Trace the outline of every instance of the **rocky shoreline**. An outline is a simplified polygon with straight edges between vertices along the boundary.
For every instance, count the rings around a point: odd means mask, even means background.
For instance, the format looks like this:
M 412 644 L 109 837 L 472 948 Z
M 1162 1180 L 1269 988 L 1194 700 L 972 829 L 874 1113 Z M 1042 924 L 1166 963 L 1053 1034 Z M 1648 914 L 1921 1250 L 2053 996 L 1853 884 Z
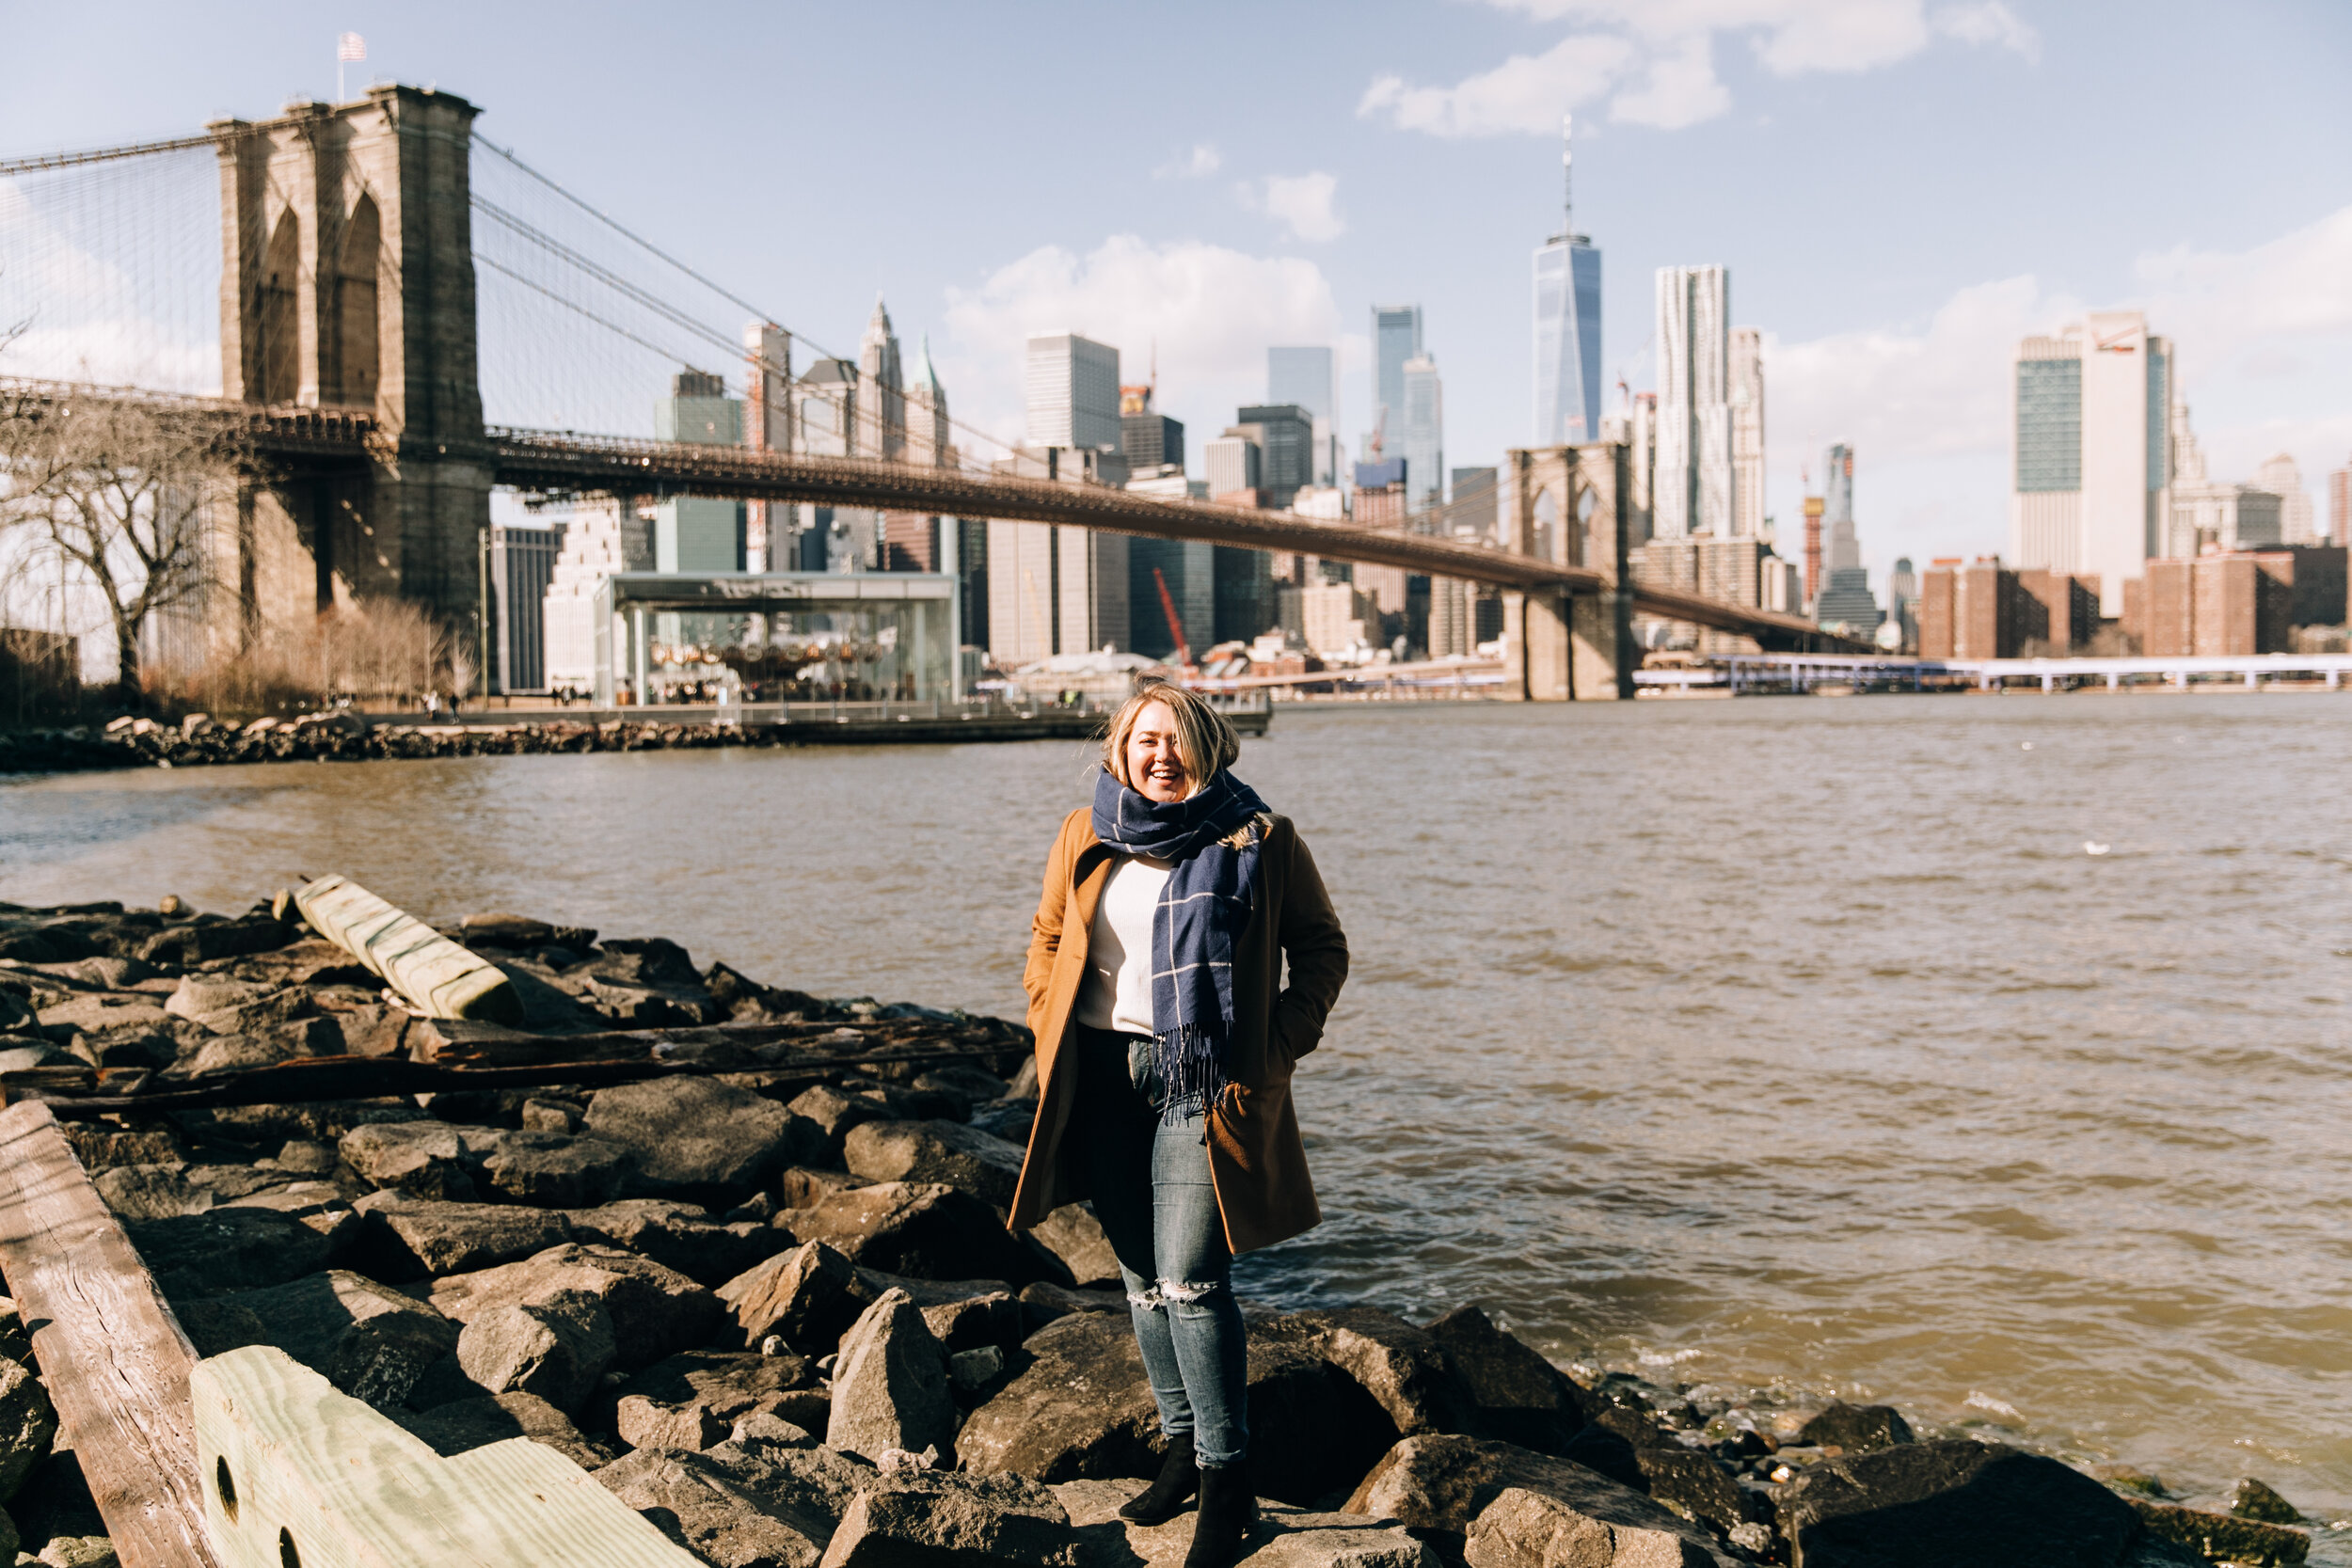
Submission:
M 826 1000 L 759 983 L 658 938 L 616 939 L 510 914 L 477 915 L 444 931 L 504 971 L 525 1005 L 524 1028 L 484 1032 L 417 1017 L 350 955 L 303 926 L 281 896 L 235 917 L 102 905 L 0 909 L 0 1084 L 54 1098 L 72 1145 L 201 1354 L 273 1344 L 448 1454 L 523 1434 L 570 1459 L 691 1554 L 722 1568 L 854 1568 L 946 1560 L 1008 1568 L 1108 1568 L 1181 1562 L 1192 1525 L 1126 1526 L 1115 1510 L 1156 1466 L 1156 1423 L 1107 1243 L 1082 1205 L 1017 1238 L 1002 1226 L 1037 1100 L 1025 1033 L 1011 1023 L 866 999 Z M 2125 1565 L 2303 1561 L 2311 1543 L 2293 1506 L 2250 1481 L 2230 1515 L 2174 1507 L 2150 1477 L 2077 1471 L 2053 1459 L 1972 1439 L 1921 1440 L 1890 1406 L 1772 1409 L 1711 1400 L 1620 1373 L 1571 1377 L 1469 1303 L 1420 1325 L 1366 1304 L 1286 1313 L 1249 1306 L 1252 1481 L 1263 1502 L 1248 1560 L 1273 1568 L 1568 1568 L 1569 1564 Z M 559 1063 L 616 1030 L 641 1030 L 669 1077 L 87 1117 L 70 1096 L 165 1091 L 311 1057 Z M 0 1543 L 51 1568 L 114 1561 L 73 1454 L 62 1451 L 23 1323 L 0 1309 Z

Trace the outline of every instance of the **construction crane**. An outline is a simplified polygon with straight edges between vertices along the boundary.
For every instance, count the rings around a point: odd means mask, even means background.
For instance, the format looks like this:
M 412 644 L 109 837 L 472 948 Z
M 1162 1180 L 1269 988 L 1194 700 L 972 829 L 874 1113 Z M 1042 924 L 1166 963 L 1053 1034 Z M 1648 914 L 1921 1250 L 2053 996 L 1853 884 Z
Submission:
M 1192 662 L 1188 642 L 1171 594 L 1159 567 L 1153 566 L 1152 575 L 1166 619 L 1175 643 L 1175 651 L 1172 657 L 1173 662 L 1180 667 L 1189 666 Z

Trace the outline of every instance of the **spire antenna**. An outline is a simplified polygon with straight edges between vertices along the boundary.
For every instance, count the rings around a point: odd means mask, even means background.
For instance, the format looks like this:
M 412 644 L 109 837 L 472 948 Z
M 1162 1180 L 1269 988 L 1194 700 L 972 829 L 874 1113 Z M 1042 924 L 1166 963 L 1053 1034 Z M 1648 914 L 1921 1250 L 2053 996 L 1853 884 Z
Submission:
M 1572 244 L 1575 236 L 1573 214 L 1573 153 L 1572 145 L 1573 115 L 1563 113 L 1564 233 Z

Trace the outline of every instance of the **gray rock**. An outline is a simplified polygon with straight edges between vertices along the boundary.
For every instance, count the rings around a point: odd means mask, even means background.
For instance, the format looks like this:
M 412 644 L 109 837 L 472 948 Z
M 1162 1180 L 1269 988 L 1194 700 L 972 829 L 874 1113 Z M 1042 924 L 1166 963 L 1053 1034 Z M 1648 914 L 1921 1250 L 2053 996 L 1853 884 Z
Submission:
M 234 1302 L 231 1297 L 179 1301 L 173 1304 L 174 1312 L 199 1356 L 212 1357 L 244 1346 L 272 1343 L 270 1330 L 251 1307 Z
M 831 1164 L 842 1159 L 845 1140 L 851 1131 L 867 1122 L 891 1118 L 889 1108 L 866 1098 L 852 1096 L 832 1085 L 822 1084 L 804 1090 L 789 1102 L 789 1110 L 814 1123 L 824 1140 L 813 1158 Z
M 670 1356 L 630 1378 L 618 1391 L 616 1423 L 620 1437 L 633 1448 L 705 1449 L 731 1439 L 738 1424 L 754 1416 L 793 1420 L 785 1411 L 808 1414 L 812 1402 L 806 1396 L 815 1378 L 814 1365 L 800 1356 L 696 1351 Z
M 1431 1334 L 1377 1308 L 1358 1307 L 1290 1314 L 1265 1321 L 1252 1331 L 1253 1341 L 1296 1344 L 1337 1367 L 1368 1393 L 1386 1414 L 1399 1437 L 1437 1432 L 1460 1433 L 1470 1430 L 1475 1419 L 1476 1401 Z
M 188 1180 L 183 1166 L 175 1165 L 126 1165 L 102 1170 L 92 1178 L 92 1184 L 112 1212 L 122 1220 L 151 1221 L 202 1212 L 213 1206 L 213 1194 L 197 1189 Z
M 1031 1337 L 1022 1347 L 1026 1365 L 1006 1387 L 970 1415 L 956 1439 L 955 1453 L 964 1470 L 980 1474 L 1017 1473 L 1049 1483 L 1073 1480 L 1150 1475 L 1156 1470 L 1157 1415 L 1129 1318 L 1122 1312 L 1067 1315 Z
M 434 1280 L 429 1299 L 447 1315 L 464 1323 L 499 1307 L 542 1304 L 566 1291 L 583 1291 L 600 1302 L 612 1320 L 617 1346 L 614 1367 L 631 1371 L 711 1339 L 723 1320 L 720 1302 L 709 1291 L 672 1270 L 617 1249 L 565 1243 L 515 1263 Z
M 1996 1561 L 2008 1568 L 2106 1568 L 2122 1559 L 2139 1527 L 2132 1507 L 2102 1485 L 2058 1462 L 2000 1445 L 1958 1440 L 1901 1445 L 1815 1465 L 1790 1482 L 1780 1498 L 1782 1534 L 1791 1542 L 1798 1568 L 1868 1568 L 1897 1560 L 1912 1568 L 1953 1568 Z
M 849 1132 L 843 1145 L 843 1161 L 850 1171 L 871 1182 L 942 1182 L 978 1197 L 999 1211 L 1009 1207 L 1021 1172 L 1024 1151 L 1017 1146 L 953 1120 L 866 1122 Z
M 1620 1511 L 1585 1500 L 1582 1508 L 1544 1493 L 1510 1486 L 1479 1513 L 1469 1529 L 1464 1556 L 1470 1568 L 1712 1568 L 1718 1558 L 1697 1544 L 1668 1528 L 1611 1515 Z
M 2256 1478 L 2244 1478 L 2233 1488 L 2230 1513 L 2236 1517 L 2280 1525 L 2296 1525 L 2302 1522 L 2303 1513 L 2269 1485 Z
M 619 1144 L 634 1154 L 644 1177 L 655 1192 L 689 1197 L 717 1194 L 748 1196 L 787 1165 L 815 1157 L 822 1139 L 816 1127 L 771 1100 L 707 1078 L 677 1077 L 608 1087 L 592 1096 L 583 1125 L 589 1134 Z
M 825 1440 L 829 1447 L 876 1461 L 891 1449 L 918 1452 L 930 1446 L 947 1447 L 955 1438 L 956 1412 L 948 1390 L 946 1353 L 924 1321 L 921 1311 L 904 1291 L 891 1290 L 870 1306 L 843 1338 L 833 1378 L 832 1404 Z
M 731 1313 L 747 1347 L 755 1348 L 771 1334 L 810 1355 L 834 1353 L 841 1337 L 879 1294 L 861 1281 L 859 1271 L 841 1254 L 822 1242 L 810 1242 L 768 1259 L 718 1288 L 718 1295 Z
M 430 1306 L 359 1275 L 333 1269 L 277 1287 L 236 1293 L 199 1304 L 207 1338 L 236 1337 L 241 1343 L 271 1343 L 325 1376 L 341 1391 L 384 1410 L 400 1406 L 424 1369 L 459 1345 L 459 1326 Z M 248 1338 L 246 1313 L 262 1332 Z
M 281 1284 L 342 1264 L 359 1237 L 360 1222 L 349 1210 L 292 1217 L 267 1210 L 217 1208 L 205 1212 L 145 1222 L 126 1222 L 125 1230 L 168 1299 L 196 1298 Z
M 993 1391 L 1006 1369 L 1007 1357 L 1004 1349 L 994 1345 L 984 1345 L 974 1349 L 951 1352 L 948 1358 L 949 1380 L 957 1394 L 964 1396 L 977 1396 L 986 1391 Z
M 967 1063 L 951 1063 L 928 1069 L 912 1078 L 909 1085 L 914 1090 L 942 1093 L 960 1102 L 963 1108 L 961 1119 L 968 1119 L 971 1107 L 1001 1099 L 1009 1089 L 1006 1081 L 977 1066 Z
M 1064 1316 L 1080 1311 L 1111 1312 L 1126 1316 L 1130 1310 L 1123 1288 L 1101 1290 L 1076 1290 L 1042 1280 L 1024 1287 L 1018 1293 L 1026 1330 L 1031 1334 Z
M 1448 1545 L 1466 1539 L 1474 1521 L 1507 1490 L 1516 1489 L 1552 1498 L 1581 1514 L 1617 1527 L 1667 1533 L 1705 1553 L 1693 1560 L 1718 1568 L 1730 1568 L 1738 1560 L 1724 1552 L 1705 1530 L 1681 1519 L 1649 1497 L 1579 1465 L 1504 1443 L 1447 1434 L 1423 1434 L 1403 1439 L 1378 1462 L 1344 1505 L 1345 1512 L 1391 1518 Z M 1885 1561 L 1911 1561 L 1899 1556 Z
M 2303 1530 L 2275 1523 L 2201 1511 L 2129 1497 L 2123 1501 L 2137 1516 L 2145 1535 L 2185 1549 L 2201 1559 L 2261 1568 L 2288 1568 L 2307 1560 L 2312 1538 Z
M 934 1337 L 950 1353 L 991 1348 L 1008 1354 L 1016 1350 L 1025 1336 L 1025 1316 L 1020 1302 L 1007 1291 L 999 1289 L 958 1297 L 943 1302 L 923 1302 L 921 1292 L 913 1292 Z
M 561 1291 L 538 1302 L 494 1307 L 468 1320 L 456 1343 L 457 1361 L 468 1378 L 490 1394 L 525 1393 L 537 1396 L 567 1415 L 580 1409 L 612 1363 L 616 1350 L 612 1321 L 599 1299 L 584 1291 Z
M 626 1195 L 635 1183 L 635 1157 L 630 1149 L 606 1140 L 558 1133 L 522 1131 L 501 1132 L 482 1159 L 481 1169 L 490 1188 L 514 1202 L 561 1209 L 593 1208 Z
M 358 1256 L 372 1275 L 396 1281 L 469 1273 L 527 1258 L 573 1239 L 573 1227 L 564 1214 L 516 1206 L 433 1201 L 387 1191 L 362 1196 L 352 1206 L 366 1223 Z
M 584 1117 L 585 1105 L 571 1101 L 543 1096 L 527 1099 L 520 1107 L 519 1121 L 523 1130 L 567 1134 L 575 1132 Z
M 854 1262 L 895 1274 L 935 1279 L 998 1278 L 1018 1287 L 1056 1272 L 1038 1254 L 1006 1231 L 994 1210 L 978 1198 L 945 1184 L 889 1182 L 827 1194 L 807 1207 L 791 1209 L 779 1217 L 801 1243 L 822 1240 Z
M 183 1048 L 171 1070 L 175 1073 L 208 1073 L 256 1069 L 303 1057 L 340 1053 L 342 1043 L 340 1032 L 330 1019 L 312 1017 L 294 1021 L 256 1023 L 239 1032 L 217 1034 L 190 1050 Z
M 187 1162 L 187 1152 L 168 1127 L 133 1131 L 77 1120 L 59 1123 L 59 1129 L 87 1172 L 95 1173 L 104 1169 L 132 1164 L 160 1164 L 182 1165 Z
M 1857 1406 L 1837 1401 L 1806 1421 L 1796 1439 L 1800 1446 L 1838 1447 L 1850 1452 L 1860 1452 L 1915 1441 L 1912 1430 L 1897 1409 L 1886 1405 Z
M 57 1536 L 51 1537 L 32 1561 L 41 1568 L 119 1568 L 120 1560 L 110 1540 L 103 1536 Z
M 1053 1211 L 1026 1233 L 1028 1238 L 1053 1255 L 1069 1274 L 1069 1283 L 1079 1288 L 1118 1286 L 1120 1277 L 1117 1257 L 1090 1206 L 1073 1203 Z
M 1273 1500 L 1260 1499 L 1260 1520 L 1246 1539 L 1244 1561 L 1251 1568 L 1440 1568 L 1438 1556 L 1401 1526 L 1355 1514 L 1300 1510 Z M 1133 1481 L 1088 1480 L 1060 1483 L 1051 1489 L 1069 1513 L 1077 1540 L 1078 1568 L 1181 1568 L 1190 1545 L 1196 1516 L 1190 1510 L 1160 1527 L 1144 1527 L 1120 1519 L 1116 1512 L 1137 1489 Z
M 29 1368 L 13 1359 L 0 1358 L 0 1502 L 13 1498 L 37 1465 L 48 1456 L 56 1433 L 56 1418 L 45 1389 Z
M 1471 1402 L 1478 1433 L 1555 1455 L 1594 1418 L 1596 1402 L 1537 1351 L 1498 1326 L 1476 1305 L 1465 1305 L 1426 1324 L 1426 1332 L 1445 1353 Z
M 676 1544 L 717 1568 L 815 1568 L 834 1530 L 835 1517 L 800 1497 L 789 1488 L 759 1485 L 770 1466 L 747 1455 L 731 1464 L 721 1456 L 681 1449 L 641 1449 L 595 1472 L 595 1479 L 622 1501 L 642 1513 Z
M 672 1268 L 707 1286 L 719 1287 L 792 1245 L 790 1233 L 755 1223 L 718 1224 L 703 1207 L 668 1200 L 639 1198 L 609 1203 L 597 1208 L 574 1211 L 568 1216 L 578 1239 L 624 1247 Z
M 461 1128 L 436 1120 L 361 1125 L 340 1139 L 341 1157 L 358 1175 L 376 1188 L 436 1201 L 469 1202 L 478 1196 L 473 1172 L 493 1144 L 492 1130 Z
M 340 1164 L 340 1152 L 337 1147 L 326 1143 L 307 1140 L 289 1140 L 282 1144 L 275 1161 L 278 1169 L 295 1173 L 323 1176 L 334 1172 Z
M 822 1559 L 823 1568 L 927 1568 L 951 1562 L 961 1568 L 1077 1568 L 1076 1543 L 1066 1511 L 1048 1489 L 1016 1476 L 975 1477 L 922 1471 L 900 1471 L 883 1487 L 858 1495 L 841 1519 Z
M 1251 1443 L 1251 1481 L 1258 1493 L 1298 1506 L 1310 1506 L 1353 1487 L 1397 1440 L 1395 1423 L 1370 1393 L 1321 1352 L 1311 1337 L 1294 1338 L 1252 1332 L 1248 1359 L 1247 1394 Z
M 614 1459 L 609 1450 L 584 1436 L 563 1411 L 536 1395 L 519 1392 L 469 1399 L 442 1404 L 423 1413 L 392 1412 L 394 1419 L 446 1457 L 518 1436 L 528 1437 L 559 1452 L 584 1470 L 595 1470 Z

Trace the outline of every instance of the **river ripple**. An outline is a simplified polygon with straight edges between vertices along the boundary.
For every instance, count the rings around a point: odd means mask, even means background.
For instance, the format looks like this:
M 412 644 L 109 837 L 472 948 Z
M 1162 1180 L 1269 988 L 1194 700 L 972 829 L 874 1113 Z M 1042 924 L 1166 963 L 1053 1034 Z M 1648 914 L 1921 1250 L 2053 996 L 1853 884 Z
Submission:
M 1551 1352 L 1718 1387 L 1892 1399 L 1924 1423 L 1995 1429 L 2058 1453 L 2134 1461 L 2207 1500 L 2239 1473 L 2262 1473 L 2310 1510 L 2352 1511 L 2352 1313 L 2344 1293 L 2352 1145 L 2344 1131 L 2352 816 L 2343 802 L 2352 703 L 2322 696 L 2081 696 L 1285 711 L 1237 770 L 1302 825 L 1350 932 L 1357 966 L 1324 1049 L 1303 1065 L 1299 1095 L 1327 1221 L 1306 1238 L 1246 1262 L 1247 1291 L 1280 1301 L 1370 1299 L 1419 1316 L 1476 1298 Z M 430 918 L 506 907 L 621 934 L 665 934 L 773 983 L 1019 1013 L 1018 970 L 1044 846 L 1088 785 L 1081 750 L 1039 746 L 560 756 L 82 775 L 0 786 L 0 896 L 20 902 L 181 896 L 226 911 L 303 873 L 343 872 Z

